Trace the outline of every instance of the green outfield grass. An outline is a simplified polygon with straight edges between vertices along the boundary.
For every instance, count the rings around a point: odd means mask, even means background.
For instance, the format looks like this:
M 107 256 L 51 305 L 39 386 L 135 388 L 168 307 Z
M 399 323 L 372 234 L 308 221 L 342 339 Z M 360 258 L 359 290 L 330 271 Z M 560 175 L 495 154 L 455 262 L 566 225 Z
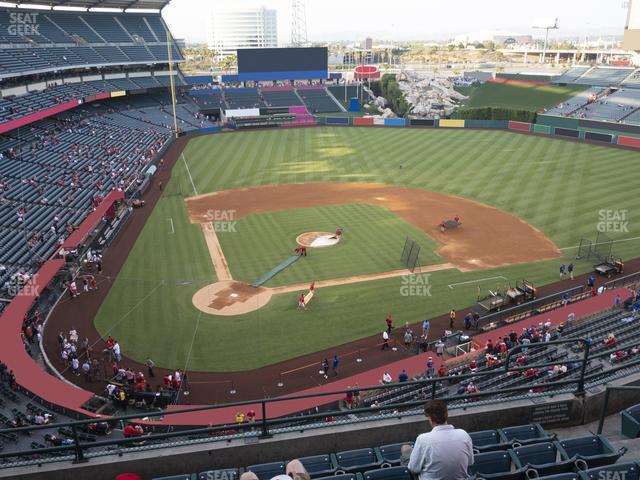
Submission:
M 382 207 L 363 204 L 348 204 L 253 214 L 238 221 L 234 232 L 219 232 L 218 237 L 234 278 L 251 284 L 293 253 L 296 237 L 301 233 L 315 231 L 334 232 L 338 226 L 345 228 L 345 233 L 337 245 L 324 248 L 310 248 L 307 257 L 293 264 L 264 285 L 271 287 L 358 275 L 384 272 L 401 269 L 400 256 L 407 236 L 418 242 L 423 248 L 420 258 L 420 265 L 429 265 L 445 262 L 434 253 L 437 243 L 423 232 Z
M 189 223 L 182 196 L 244 186 L 299 182 L 373 182 L 419 188 L 462 196 L 510 212 L 544 232 L 571 259 L 581 238 L 594 238 L 602 209 L 627 210 L 628 231 L 609 235 L 617 241 L 640 236 L 637 218 L 640 201 L 633 188 L 640 180 L 637 152 L 499 131 L 341 128 L 270 130 L 211 135 L 192 140 L 173 171 L 173 176 L 95 320 L 101 335 L 113 334 L 120 341 L 125 355 L 142 361 L 149 355 L 161 366 L 198 370 L 229 371 L 255 368 L 382 332 L 387 311 L 393 313 L 399 322 L 414 322 L 473 304 L 477 284 L 447 285 L 481 279 L 483 288 L 495 288 L 503 279 L 482 280 L 500 275 L 513 282 L 524 277 L 540 285 L 557 280 L 558 260 L 469 273 L 447 270 L 430 274 L 431 296 L 403 296 L 401 278 L 320 289 L 308 312 L 295 312 L 295 295 L 276 295 L 266 307 L 250 314 L 234 317 L 216 317 L 200 313 L 191 304 L 192 294 L 215 278 L 201 229 Z M 632 240 L 614 244 L 614 253 L 625 258 L 638 257 L 640 242 Z M 290 234 L 266 229 L 262 234 L 269 238 Z M 578 262 L 577 272 L 590 270 L 590 261 Z
M 583 86 L 528 85 L 524 84 L 504 84 L 487 82 L 477 87 L 465 87 L 458 90 L 465 95 L 469 95 L 469 99 L 464 102 L 464 107 L 470 108 L 489 107 L 496 107 L 538 111 L 544 108 L 550 108 L 574 96 L 585 89 Z

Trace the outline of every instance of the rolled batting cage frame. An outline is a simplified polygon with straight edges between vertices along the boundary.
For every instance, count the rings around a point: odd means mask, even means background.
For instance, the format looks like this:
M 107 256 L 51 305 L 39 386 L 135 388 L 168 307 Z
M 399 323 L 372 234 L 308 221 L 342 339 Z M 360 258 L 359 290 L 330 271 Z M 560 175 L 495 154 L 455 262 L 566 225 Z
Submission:
M 590 239 L 581 239 L 576 256 L 576 260 L 585 259 L 589 259 L 592 253 L 593 243 Z
M 601 262 L 605 262 L 609 261 L 612 257 L 612 252 L 613 240 L 606 235 L 606 234 L 602 232 L 598 232 L 596 236 L 596 240 L 593 249 L 593 253 L 596 258 Z
M 409 270 L 413 273 L 418 265 L 419 255 L 421 247 L 417 242 L 413 240 L 408 237 L 406 237 L 405 243 L 401 257 L 401 263 Z

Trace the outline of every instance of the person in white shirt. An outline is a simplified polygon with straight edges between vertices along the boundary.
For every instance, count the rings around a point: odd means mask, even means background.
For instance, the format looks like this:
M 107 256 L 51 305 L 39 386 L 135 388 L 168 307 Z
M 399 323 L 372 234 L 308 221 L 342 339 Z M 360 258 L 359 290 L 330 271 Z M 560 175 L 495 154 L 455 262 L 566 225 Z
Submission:
M 401 448 L 401 464 L 407 467 L 409 471 L 418 476 L 419 480 L 463 480 L 468 478 L 468 467 L 473 464 L 473 454 L 472 441 L 468 433 L 461 429 L 457 429 L 447 423 L 448 415 L 446 403 L 440 400 L 432 400 L 425 405 L 425 415 L 428 423 L 432 428 L 430 432 L 419 435 L 413 447 L 406 445 Z
M 383 384 L 387 384 L 392 383 L 392 379 L 391 375 L 387 372 L 385 372 L 383 373 L 382 382 Z

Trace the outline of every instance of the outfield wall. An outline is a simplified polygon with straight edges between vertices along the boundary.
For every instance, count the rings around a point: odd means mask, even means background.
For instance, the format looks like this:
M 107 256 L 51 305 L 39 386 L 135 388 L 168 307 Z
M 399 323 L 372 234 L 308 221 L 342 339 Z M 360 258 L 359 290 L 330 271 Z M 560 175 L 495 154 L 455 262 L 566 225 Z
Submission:
M 537 123 L 533 124 L 525 122 L 501 120 L 445 119 L 420 119 L 357 117 L 315 117 L 319 124 L 328 125 L 378 126 L 389 127 L 493 129 L 498 129 L 552 136 L 574 140 L 580 140 L 611 145 L 618 145 L 626 147 L 640 148 L 640 126 L 613 123 L 544 115 L 539 115 Z

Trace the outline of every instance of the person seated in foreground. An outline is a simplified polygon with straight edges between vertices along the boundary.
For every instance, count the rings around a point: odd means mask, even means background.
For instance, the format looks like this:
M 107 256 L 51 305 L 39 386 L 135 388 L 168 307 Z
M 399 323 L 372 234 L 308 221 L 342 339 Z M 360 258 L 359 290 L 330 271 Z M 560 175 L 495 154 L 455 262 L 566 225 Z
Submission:
M 276 475 L 270 480 L 310 480 L 310 476 L 302 463 L 298 459 L 294 459 L 287 464 L 286 469 L 286 475 Z M 239 480 L 258 480 L 257 476 L 253 471 L 249 471 L 242 474 Z
M 433 400 L 426 403 L 424 408 L 427 424 L 432 430 L 418 436 L 413 447 L 405 444 L 401 450 L 401 465 L 406 466 L 411 473 L 418 476 L 418 480 L 463 480 L 468 478 L 468 467 L 473 464 L 474 459 L 473 454 L 472 441 L 467 432 L 461 429 L 457 429 L 447 423 L 448 417 L 447 405 L 443 400 Z

